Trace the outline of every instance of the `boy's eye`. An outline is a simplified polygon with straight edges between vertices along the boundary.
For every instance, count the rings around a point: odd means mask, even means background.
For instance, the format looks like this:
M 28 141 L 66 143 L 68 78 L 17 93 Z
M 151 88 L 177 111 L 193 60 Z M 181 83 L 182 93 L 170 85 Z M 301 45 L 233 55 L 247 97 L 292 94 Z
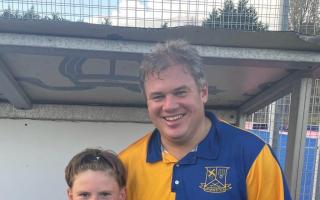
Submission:
M 79 196 L 83 198 L 86 198 L 90 196 L 90 194 L 86 192 L 82 192 L 84 193 L 80 193 Z
M 111 193 L 107 192 L 103 192 L 99 193 L 99 198 L 102 200 L 107 200 L 112 198 Z
M 110 196 L 112 194 L 108 192 L 102 192 L 101 191 L 100 196 L 105 197 Z

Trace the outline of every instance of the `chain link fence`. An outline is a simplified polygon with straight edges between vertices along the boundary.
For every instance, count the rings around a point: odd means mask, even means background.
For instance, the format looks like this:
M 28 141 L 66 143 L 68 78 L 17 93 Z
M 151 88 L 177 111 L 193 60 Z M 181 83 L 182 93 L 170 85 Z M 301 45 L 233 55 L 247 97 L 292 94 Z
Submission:
M 101 24 L 112 26 L 163 28 L 182 26 L 202 26 L 208 28 L 214 28 L 233 29 L 249 31 L 295 31 L 310 35 L 320 35 L 320 0 L 216 0 L 210 1 L 204 0 L 83 0 L 0 0 L 0 17 L 4 19 L 65 21 Z M 284 170 L 289 119 L 290 105 L 291 99 L 289 94 L 251 115 L 247 119 L 246 128 L 258 135 L 273 147 L 281 165 Z M 314 80 L 309 117 L 309 123 L 306 134 L 304 165 L 300 198 L 302 200 L 320 199 L 320 174 L 319 151 L 320 144 L 319 140 L 320 108 L 320 80 Z
M 0 4 L 0 16 L 3 18 L 10 18 L 65 21 L 80 22 L 111 25 L 114 26 L 139 27 L 160 28 L 183 26 L 202 26 L 210 28 L 214 28 L 235 29 L 249 31 L 295 31 L 306 34 L 313 35 L 320 35 L 320 30 L 319 26 L 320 10 L 319 0 L 215 0 L 211 1 L 205 0 L 2 0 Z
M 262 109 L 254 113 L 247 117 L 246 125 L 246 129 L 261 137 L 266 142 L 270 144 L 274 150 L 277 157 L 283 169 L 285 168 L 285 160 L 288 134 L 289 116 L 290 110 L 291 96 L 288 95 L 274 102 Z M 310 103 L 308 123 L 304 150 L 304 155 L 303 170 L 301 180 L 300 200 L 320 200 L 320 172 L 319 174 L 320 167 L 319 163 L 320 133 L 319 129 L 320 123 L 320 80 L 316 79 L 313 83 L 312 92 Z

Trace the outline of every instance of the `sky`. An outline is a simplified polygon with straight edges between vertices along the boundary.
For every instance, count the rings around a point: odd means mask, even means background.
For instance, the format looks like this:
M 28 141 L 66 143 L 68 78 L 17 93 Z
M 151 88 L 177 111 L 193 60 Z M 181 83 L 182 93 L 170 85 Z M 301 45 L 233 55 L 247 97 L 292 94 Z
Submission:
M 77 21 L 81 20 L 85 22 L 94 23 L 102 23 L 104 17 L 108 17 L 112 24 L 112 25 L 125 26 L 148 27 L 159 27 L 165 23 L 169 26 L 198 25 L 210 14 L 213 8 L 222 8 L 224 0 L 144 0 L 146 1 L 138 0 L 36 0 L 2 0 L 0 4 L 0 11 L 8 8 L 9 7 L 13 10 L 27 11 L 32 6 L 34 6 L 35 11 L 43 14 L 49 16 L 54 12 L 67 19 L 73 21 Z M 279 21 L 280 2 L 284 0 L 250 0 L 248 1 L 256 6 L 254 6 L 259 15 L 259 20 L 268 24 L 270 28 L 274 29 L 273 26 L 278 25 Z M 234 3 L 237 4 L 238 0 L 234 0 Z

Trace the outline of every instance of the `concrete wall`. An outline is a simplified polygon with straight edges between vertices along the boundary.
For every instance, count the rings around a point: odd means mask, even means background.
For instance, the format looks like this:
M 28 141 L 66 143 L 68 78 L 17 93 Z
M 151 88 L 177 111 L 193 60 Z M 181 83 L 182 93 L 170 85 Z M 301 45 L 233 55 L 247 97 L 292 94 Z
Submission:
M 94 106 L 66 105 L 34 104 L 32 109 L 28 110 L 17 109 L 10 104 L 4 103 L 0 103 L 0 200 L 65 200 L 67 187 L 64 178 L 64 168 L 73 155 L 88 147 L 100 147 L 118 152 L 153 128 L 150 122 L 146 108 Z M 215 113 L 223 119 L 231 123 L 235 123 L 236 119 L 236 112 L 233 110 L 216 110 Z
M 132 142 L 146 133 L 147 131 L 152 129 L 152 125 L 147 123 L 130 123 L 92 122 L 52 121 L 35 120 L 25 119 L 0 119 L 0 189 L 1 199 L 12 200 L 65 200 L 67 187 L 64 178 L 64 168 L 73 155 L 88 147 L 101 147 L 105 149 L 111 149 L 118 152 Z

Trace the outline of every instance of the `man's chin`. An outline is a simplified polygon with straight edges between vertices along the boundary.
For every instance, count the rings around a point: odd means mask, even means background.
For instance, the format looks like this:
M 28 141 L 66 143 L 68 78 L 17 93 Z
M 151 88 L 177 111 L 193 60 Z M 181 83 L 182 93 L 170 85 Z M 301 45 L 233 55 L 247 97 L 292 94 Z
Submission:
M 184 135 L 182 134 L 168 134 L 167 137 L 168 138 L 172 141 L 175 142 L 179 143 L 180 142 L 184 140 Z

